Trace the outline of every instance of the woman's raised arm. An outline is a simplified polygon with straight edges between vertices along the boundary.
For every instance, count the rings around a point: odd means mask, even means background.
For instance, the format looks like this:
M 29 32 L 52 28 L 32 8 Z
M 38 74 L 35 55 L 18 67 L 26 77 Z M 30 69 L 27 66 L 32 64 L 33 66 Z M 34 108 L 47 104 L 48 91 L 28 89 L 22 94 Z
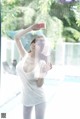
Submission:
M 36 23 L 38 24 L 34 24 L 29 27 L 25 29 L 19 30 L 21 31 L 17 33 L 15 37 L 15 40 L 18 48 L 21 56 L 23 57 L 25 55 L 26 51 L 23 46 L 20 40 L 22 36 L 29 32 L 33 30 L 37 30 L 41 29 L 40 24 Z
M 15 36 L 15 40 L 20 54 L 22 58 L 24 56 L 26 52 L 27 52 L 23 46 L 23 45 L 20 39 L 21 39 L 22 36 L 26 34 L 26 33 L 31 31 L 32 30 L 30 26 L 29 28 L 23 29 L 18 32 Z

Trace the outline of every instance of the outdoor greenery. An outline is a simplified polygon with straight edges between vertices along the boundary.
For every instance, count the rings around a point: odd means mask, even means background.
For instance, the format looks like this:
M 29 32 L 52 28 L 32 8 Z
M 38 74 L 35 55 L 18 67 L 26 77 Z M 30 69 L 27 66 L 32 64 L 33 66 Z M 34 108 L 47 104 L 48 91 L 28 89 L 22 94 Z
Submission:
M 49 37 L 51 42 L 52 48 L 55 46 L 55 43 L 63 40 L 67 42 L 80 42 L 80 3 L 79 1 L 67 3 L 63 3 L 58 0 L 57 1 L 53 0 L 2 0 L 1 13 L 2 31 L 2 35 L 7 35 L 7 31 L 14 31 L 25 27 L 31 24 L 39 22 L 45 22 L 46 24 L 46 30 L 43 32 L 45 33 L 47 37 Z

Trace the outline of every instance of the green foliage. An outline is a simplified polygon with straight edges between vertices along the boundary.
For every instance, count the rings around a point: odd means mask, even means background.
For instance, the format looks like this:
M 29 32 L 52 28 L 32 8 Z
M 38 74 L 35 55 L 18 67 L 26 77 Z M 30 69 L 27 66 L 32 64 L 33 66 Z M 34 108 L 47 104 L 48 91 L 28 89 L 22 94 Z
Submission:
M 73 41 L 78 42 L 79 42 L 80 32 L 80 25 L 79 27 L 80 23 L 80 4 L 75 2 L 73 3 L 67 4 L 63 4 L 55 3 L 55 2 L 51 5 L 51 9 L 49 13 L 51 16 L 55 16 L 63 21 L 63 28 L 64 26 L 63 33 L 64 38 L 65 36 L 66 41 L 75 42 Z M 76 9 L 72 9 L 75 7 L 76 7 Z M 67 26 L 68 29 L 66 29 Z
M 78 6 L 73 6 L 77 8 L 75 10 L 73 7 L 73 11 L 75 15 L 76 23 L 78 27 L 80 28 L 80 3 L 78 4 L 76 5 Z M 80 30 L 80 29 L 79 29 L 79 30 Z
M 79 42 L 80 34 L 80 32 L 70 27 L 65 27 L 63 33 L 63 35 L 65 36 L 67 43 L 70 39 L 71 42 L 75 41 L 73 42 Z M 75 40 L 72 40 L 73 39 Z
M 20 22 L 18 22 L 23 15 L 22 11 L 19 7 L 15 7 L 15 4 L 16 0 L 11 0 L 13 1 L 8 0 L 8 2 L 4 0 L 2 3 L 1 15 L 2 27 L 2 33 L 5 34 L 7 30 L 11 30 L 11 29 L 15 30 L 17 27 L 18 25 L 19 27 L 18 23 Z M 17 20 L 17 17 L 19 17 L 19 20 Z M 18 0 L 18 1 L 19 1 L 20 0 Z
M 15 6 L 13 7 L 20 5 L 25 1 L 23 0 L 2 0 L 2 5 L 8 6 L 7 5 L 11 7 L 12 8 L 11 6 Z M 23 2 L 22 3 L 22 1 L 23 1 Z
M 23 17 L 24 21 L 24 25 L 32 24 L 33 20 L 34 22 L 35 10 L 29 7 L 28 6 L 24 12 L 24 16 Z
M 43 0 L 39 0 L 39 6 L 38 7 L 41 14 L 42 15 L 48 14 L 49 10 L 50 12 L 50 7 L 53 1 L 51 0 L 45 0 L 45 3 Z
M 18 29 L 22 28 L 27 25 L 38 22 L 45 22 L 46 24 L 46 28 L 45 33 L 50 39 L 52 46 L 53 48 L 54 46 L 54 44 L 62 39 L 63 35 L 64 36 L 66 40 L 67 39 L 66 41 L 77 42 L 79 42 L 80 38 L 80 4 L 76 2 L 75 2 L 68 4 L 61 4 L 57 2 L 54 0 L 44 0 L 46 1 L 40 0 L 3 0 L 2 3 L 1 15 L 2 29 L 2 33 L 5 34 L 6 34 L 6 31 L 14 30 L 18 30 Z M 76 7 L 76 9 L 73 8 Z M 63 31 L 63 34 L 62 33 Z

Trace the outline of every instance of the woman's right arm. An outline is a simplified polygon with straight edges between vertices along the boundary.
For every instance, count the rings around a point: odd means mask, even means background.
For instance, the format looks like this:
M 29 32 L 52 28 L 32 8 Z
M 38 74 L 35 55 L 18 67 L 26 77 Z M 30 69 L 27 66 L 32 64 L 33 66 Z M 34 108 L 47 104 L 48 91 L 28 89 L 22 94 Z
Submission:
M 21 56 L 23 57 L 25 55 L 26 51 L 23 46 L 20 40 L 22 36 L 29 32 L 33 30 L 39 30 L 40 29 L 38 25 L 40 24 L 33 24 L 33 25 L 27 28 L 22 30 L 16 34 L 15 39 L 17 46 L 19 50 Z
M 26 33 L 31 31 L 32 29 L 30 26 L 29 28 L 23 29 L 18 32 L 15 36 L 15 40 L 20 54 L 22 58 L 25 54 L 26 52 L 26 51 L 22 44 L 21 40 L 20 40 L 22 36 L 26 34 Z

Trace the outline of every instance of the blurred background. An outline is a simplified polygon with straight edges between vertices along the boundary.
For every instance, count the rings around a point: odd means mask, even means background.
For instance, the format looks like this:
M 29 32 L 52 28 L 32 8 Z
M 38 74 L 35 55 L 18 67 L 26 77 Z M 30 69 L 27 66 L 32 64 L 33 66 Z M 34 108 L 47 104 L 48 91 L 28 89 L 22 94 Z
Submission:
M 52 117 L 55 119 L 61 118 L 57 116 L 61 116 L 63 118 L 67 119 L 71 118 L 76 119 L 76 115 L 78 116 L 77 119 L 80 118 L 78 111 L 79 110 L 73 110 L 72 107 L 73 104 L 76 109 L 80 108 L 80 100 L 79 102 L 80 96 L 80 0 L 28 0 L 2 0 L 1 3 L 1 90 L 0 107 L 0 111 L 3 112 L 9 113 L 10 116 L 10 111 L 14 109 L 14 110 L 11 114 L 11 115 L 15 113 L 15 109 L 17 112 L 17 109 L 21 109 L 19 106 L 20 106 L 21 83 L 18 76 L 16 74 L 16 66 L 20 58 L 14 39 L 14 37 L 17 31 L 21 29 L 27 28 L 29 25 L 40 22 L 45 22 L 46 24 L 46 28 L 43 32 L 49 41 L 50 43 L 51 52 L 50 59 L 53 66 L 53 67 L 47 75 L 46 78 L 47 80 L 45 81 L 46 87 L 45 85 L 46 95 L 49 103 L 49 107 L 50 108 L 55 111 L 55 116 Z M 27 39 L 23 37 L 23 44 L 25 44 L 26 40 Z M 31 34 L 28 34 L 27 37 L 30 38 Z M 72 111 L 69 114 L 69 107 Z M 62 106 L 62 109 L 60 104 L 65 105 L 65 106 L 66 107 Z M 62 116 L 63 112 L 65 108 L 64 116 Z M 47 114 L 46 119 L 49 117 Z M 72 116 L 73 112 L 75 115 Z M 68 116 L 66 118 L 65 115 L 66 115 Z M 26 49 L 27 51 L 27 47 L 25 47 Z M 6 118 L 9 119 L 9 117 Z M 69 99 L 70 96 L 70 101 Z M 62 100 L 57 100 L 60 99 Z M 73 102 L 71 101 L 74 100 Z M 59 115 L 56 114 L 58 113 Z M 19 117 L 15 118 L 16 119 Z M 16 107 L 17 104 L 17 108 Z

